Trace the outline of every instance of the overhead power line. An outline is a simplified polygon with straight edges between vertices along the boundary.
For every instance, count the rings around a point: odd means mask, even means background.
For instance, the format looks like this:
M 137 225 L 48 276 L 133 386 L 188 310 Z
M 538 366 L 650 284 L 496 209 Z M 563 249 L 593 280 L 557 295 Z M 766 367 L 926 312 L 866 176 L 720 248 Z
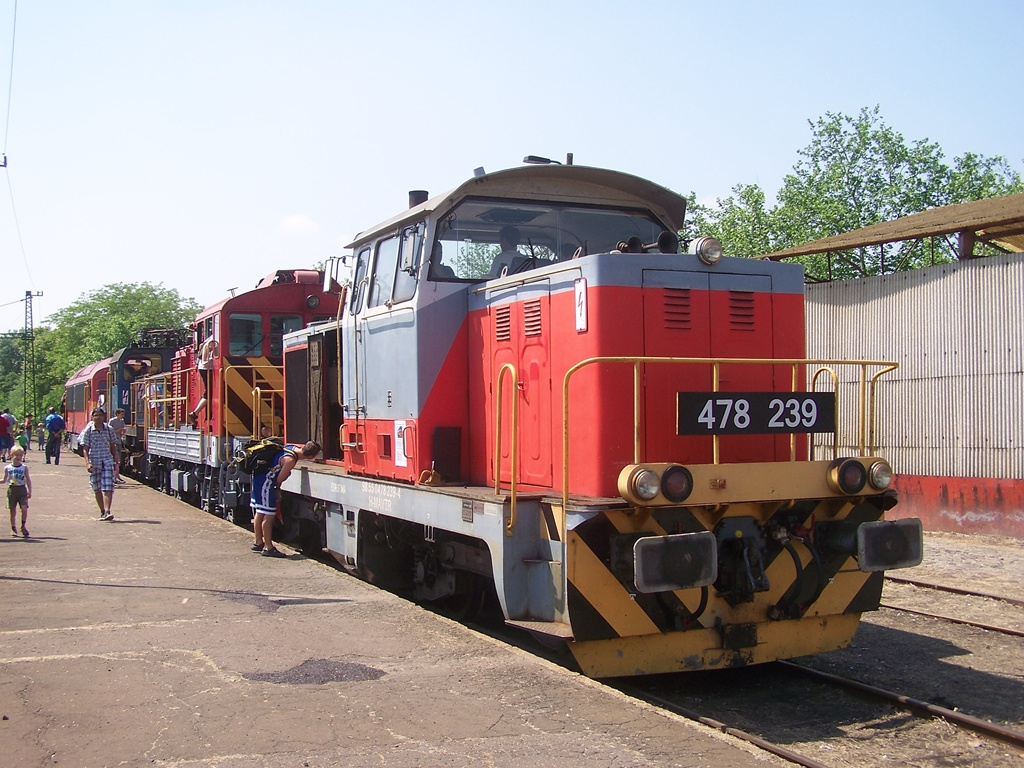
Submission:
M 11 54 L 10 60 L 7 103 L 2 156 L 0 156 L 0 168 L 7 169 L 8 165 L 6 152 L 9 129 L 13 88 L 13 80 L 17 10 L 17 0 L 14 1 L 14 14 L 12 22 Z M 7 183 L 11 204 L 11 208 L 20 250 L 28 278 L 31 284 L 35 286 L 24 245 L 17 213 L 9 171 L 6 172 Z
M 11 102 L 13 86 L 13 75 L 17 10 L 17 0 L 14 1 L 14 16 L 12 24 L 12 32 L 11 53 L 9 73 L 8 95 L 5 124 L 2 167 L 6 167 L 7 163 L 6 153 L 11 107 Z

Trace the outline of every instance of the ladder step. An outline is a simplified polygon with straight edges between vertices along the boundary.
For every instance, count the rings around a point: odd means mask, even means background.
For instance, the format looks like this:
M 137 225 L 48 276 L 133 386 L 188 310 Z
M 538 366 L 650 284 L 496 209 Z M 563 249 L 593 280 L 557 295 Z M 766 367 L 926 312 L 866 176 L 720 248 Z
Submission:
M 535 633 L 566 639 L 573 639 L 573 633 L 569 624 L 562 622 L 539 621 L 529 620 L 505 620 L 507 625 L 519 628 Z

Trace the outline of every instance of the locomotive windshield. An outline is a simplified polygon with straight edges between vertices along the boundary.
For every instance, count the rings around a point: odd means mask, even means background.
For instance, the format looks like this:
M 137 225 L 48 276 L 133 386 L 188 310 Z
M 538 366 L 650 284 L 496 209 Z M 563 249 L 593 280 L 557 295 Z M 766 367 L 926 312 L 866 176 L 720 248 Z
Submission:
M 563 206 L 509 201 L 467 200 L 440 221 L 432 254 L 431 278 L 436 279 L 480 280 L 498 276 L 503 267 L 508 271 L 518 271 L 528 259 L 530 268 L 570 259 L 578 252 L 583 255 L 613 251 L 621 242 L 637 236 L 644 243 L 653 243 L 666 228 L 652 215 L 645 211 L 577 206 Z

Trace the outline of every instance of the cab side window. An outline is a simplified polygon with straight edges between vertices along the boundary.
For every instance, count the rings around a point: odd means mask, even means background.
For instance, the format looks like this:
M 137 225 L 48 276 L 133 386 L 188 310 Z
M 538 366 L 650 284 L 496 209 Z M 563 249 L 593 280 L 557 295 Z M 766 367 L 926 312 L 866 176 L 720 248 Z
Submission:
M 297 315 L 271 315 L 270 320 L 270 355 L 275 356 L 283 355 L 283 335 L 301 329 L 303 325 L 301 316 Z
M 371 252 L 370 248 L 366 247 L 359 252 L 353 278 L 349 310 L 351 314 L 355 315 L 360 311 L 364 300 L 369 261 Z
M 388 303 L 391 299 L 400 248 L 400 240 L 397 235 L 378 242 L 373 278 L 371 283 L 368 307 L 376 307 Z
M 418 267 L 421 259 L 423 238 L 419 227 L 411 227 L 403 230 L 400 259 L 394 285 L 393 301 L 397 303 L 411 299 L 414 295 L 417 281 Z
M 262 354 L 262 347 L 264 338 L 262 330 L 262 316 L 258 314 L 240 314 L 230 314 L 229 321 L 229 355 L 245 356 Z

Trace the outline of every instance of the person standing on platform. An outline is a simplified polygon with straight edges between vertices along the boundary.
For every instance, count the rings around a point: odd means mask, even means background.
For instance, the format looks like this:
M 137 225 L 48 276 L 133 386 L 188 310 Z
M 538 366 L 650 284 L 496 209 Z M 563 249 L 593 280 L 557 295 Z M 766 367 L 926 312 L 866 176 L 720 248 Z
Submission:
M 11 451 L 11 463 L 6 465 L 1 483 L 10 483 L 8 490 L 7 497 L 10 514 L 12 536 L 19 536 L 16 526 L 17 508 L 21 506 L 21 536 L 25 538 L 30 537 L 26 526 L 29 503 L 32 493 L 32 485 L 28 467 L 23 463 L 24 449 L 17 447 Z
M 123 455 L 124 439 L 126 432 L 126 427 L 124 419 L 124 408 L 118 408 L 115 412 L 115 417 L 108 422 L 115 435 L 117 442 L 117 457 L 115 461 L 115 473 L 114 484 L 121 484 L 126 483 L 121 476 L 120 469 L 121 459 Z
M 0 412 L 0 461 L 7 461 L 9 456 L 10 449 L 14 446 L 14 439 L 11 433 L 10 424 Z
M 89 472 L 90 485 L 101 513 L 98 520 L 113 522 L 114 518 L 111 510 L 114 487 L 116 440 L 114 432 L 105 421 L 105 412 L 97 406 L 91 411 L 92 421 L 81 433 L 80 442 L 86 461 L 86 467 Z
M 63 433 L 66 427 L 65 423 L 62 417 L 56 412 L 55 408 L 50 407 L 44 422 L 48 435 L 46 446 L 45 456 L 47 465 L 51 463 L 51 457 L 55 465 L 59 465 Z
M 38 423 L 36 428 L 37 446 L 37 450 L 44 451 L 44 447 L 46 440 L 46 430 L 43 422 Z
M 287 557 L 274 546 L 272 538 L 273 528 L 277 513 L 280 486 L 289 475 L 300 459 L 311 460 L 319 454 L 321 447 L 317 442 L 309 441 L 299 450 L 282 448 L 275 458 L 269 462 L 266 471 L 252 475 L 251 506 L 254 512 L 253 526 L 255 541 L 251 549 L 267 557 Z

